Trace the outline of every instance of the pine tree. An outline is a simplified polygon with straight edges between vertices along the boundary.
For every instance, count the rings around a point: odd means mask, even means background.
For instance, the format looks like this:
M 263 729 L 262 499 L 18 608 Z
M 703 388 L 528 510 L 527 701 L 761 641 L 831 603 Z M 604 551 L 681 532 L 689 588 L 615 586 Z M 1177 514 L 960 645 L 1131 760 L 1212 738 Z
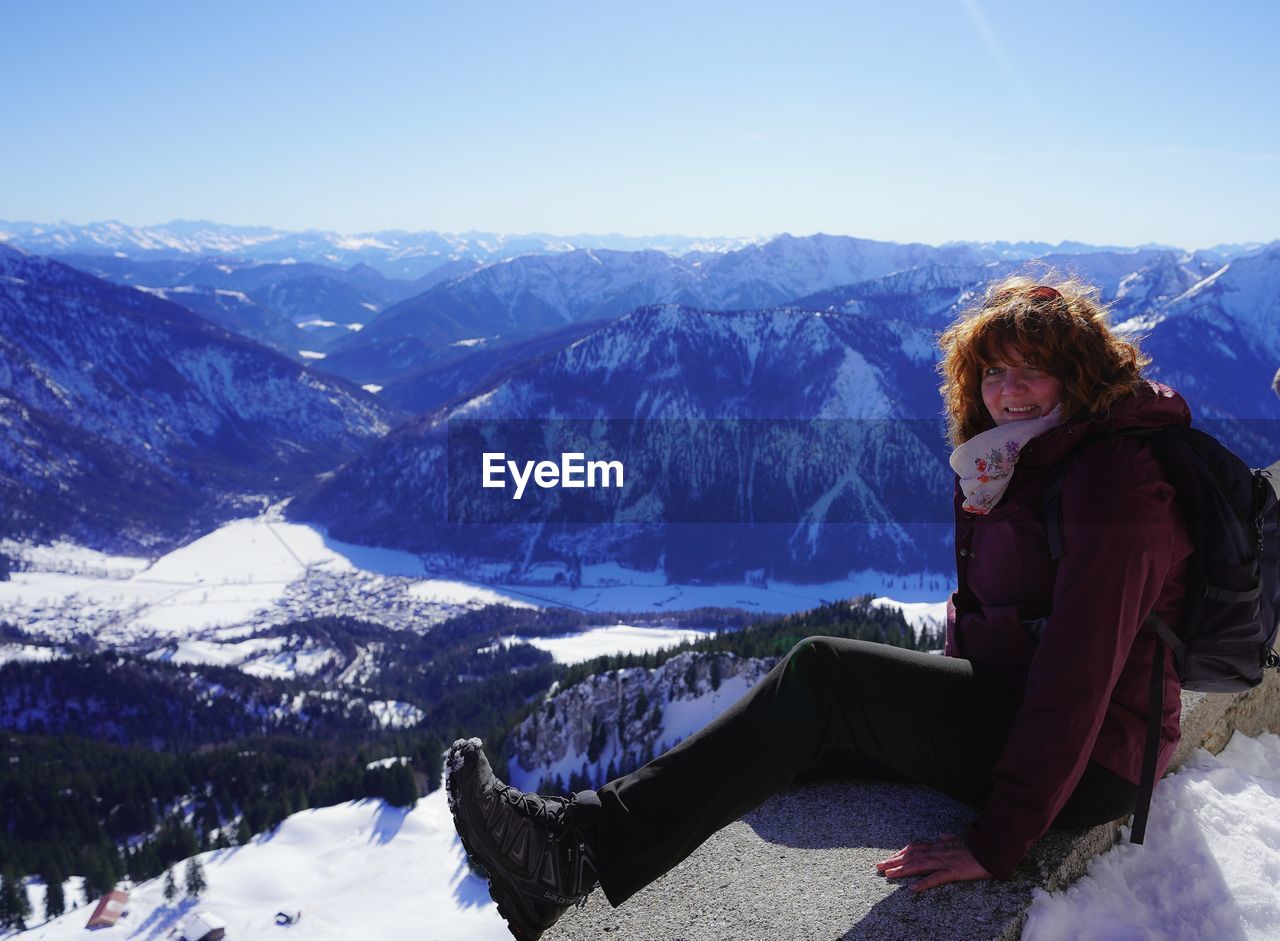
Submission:
M 25 918 L 31 914 L 30 903 L 22 882 L 12 868 L 6 867 L 0 875 L 0 926 L 15 928 L 20 931 L 26 928 Z
M 188 862 L 185 873 L 185 885 L 187 897 L 198 898 L 202 892 L 207 889 L 207 884 L 202 866 L 197 858 L 193 856 Z
M 163 895 L 166 902 L 171 902 L 176 899 L 178 892 L 173 867 L 166 870 L 163 888 Z
M 63 884 L 64 880 L 62 871 L 55 864 L 46 868 L 43 878 L 46 884 L 46 892 L 44 908 L 46 921 L 63 913 L 66 907 L 65 896 Z
M 412 769 L 408 764 L 400 763 L 396 767 L 389 783 L 388 801 L 396 807 L 412 808 L 416 803 L 418 796 L 417 782 Z
M 83 869 L 83 896 L 86 904 L 92 904 L 112 889 L 116 883 L 111 861 L 106 858 L 98 847 L 86 847 L 81 857 Z

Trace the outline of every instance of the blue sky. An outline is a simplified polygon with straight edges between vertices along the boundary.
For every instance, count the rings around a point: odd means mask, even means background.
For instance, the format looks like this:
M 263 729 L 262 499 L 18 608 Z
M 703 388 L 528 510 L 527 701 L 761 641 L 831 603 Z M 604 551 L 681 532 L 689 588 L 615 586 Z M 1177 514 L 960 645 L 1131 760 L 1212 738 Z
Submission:
M 900 241 L 1063 239 L 1130 245 L 1154 241 L 1190 247 L 1280 238 L 1280 70 L 1271 47 L 1280 31 L 1280 5 L 1272 3 L 1050 3 L 944 0 L 897 4 L 838 2 L 369 2 L 5 2 L 0 57 L 6 90 L 0 150 L 0 219 L 149 224 L 185 217 L 290 228 L 719 235 L 829 232 Z

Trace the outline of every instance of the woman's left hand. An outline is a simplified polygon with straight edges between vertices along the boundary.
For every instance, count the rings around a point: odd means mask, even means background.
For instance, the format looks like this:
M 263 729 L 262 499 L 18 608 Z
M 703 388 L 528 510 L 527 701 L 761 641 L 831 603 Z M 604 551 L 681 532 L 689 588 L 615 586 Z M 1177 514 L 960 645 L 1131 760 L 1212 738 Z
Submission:
M 914 841 L 894 855 L 876 864 L 877 870 L 888 879 L 924 874 L 929 874 L 909 887 L 914 893 L 950 882 L 976 880 L 991 878 L 991 874 L 974 858 L 961 837 L 954 834 L 941 834 L 938 841 Z

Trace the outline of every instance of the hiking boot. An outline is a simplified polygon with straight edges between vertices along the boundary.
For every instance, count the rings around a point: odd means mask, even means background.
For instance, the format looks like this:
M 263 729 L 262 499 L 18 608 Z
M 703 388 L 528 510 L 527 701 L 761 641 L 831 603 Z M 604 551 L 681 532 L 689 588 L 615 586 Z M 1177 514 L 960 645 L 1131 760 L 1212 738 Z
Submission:
M 449 807 L 466 853 L 487 873 L 490 893 L 513 935 L 520 941 L 536 941 L 571 905 L 583 905 L 597 881 L 590 848 L 584 832 L 600 809 L 599 800 L 592 790 L 569 797 L 543 797 L 522 792 L 497 780 L 477 738 L 456 741 L 448 751 L 445 781 Z

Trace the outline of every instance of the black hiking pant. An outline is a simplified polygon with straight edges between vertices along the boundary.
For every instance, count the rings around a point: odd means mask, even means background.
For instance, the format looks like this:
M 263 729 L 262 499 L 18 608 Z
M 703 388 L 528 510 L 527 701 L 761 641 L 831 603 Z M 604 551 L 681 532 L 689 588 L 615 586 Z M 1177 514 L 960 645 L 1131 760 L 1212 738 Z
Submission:
M 602 807 L 592 826 L 592 845 L 602 889 L 615 907 L 676 865 L 715 832 L 763 802 L 767 797 L 840 757 L 862 775 L 901 779 L 927 785 L 979 808 L 990 792 L 992 776 L 1018 703 L 1003 680 L 967 661 L 855 640 L 817 637 L 801 641 L 761 682 L 706 727 L 636 771 L 609 782 L 597 791 Z M 1088 826 L 1115 819 L 1133 810 L 1137 787 L 1092 761 L 1054 826 Z

